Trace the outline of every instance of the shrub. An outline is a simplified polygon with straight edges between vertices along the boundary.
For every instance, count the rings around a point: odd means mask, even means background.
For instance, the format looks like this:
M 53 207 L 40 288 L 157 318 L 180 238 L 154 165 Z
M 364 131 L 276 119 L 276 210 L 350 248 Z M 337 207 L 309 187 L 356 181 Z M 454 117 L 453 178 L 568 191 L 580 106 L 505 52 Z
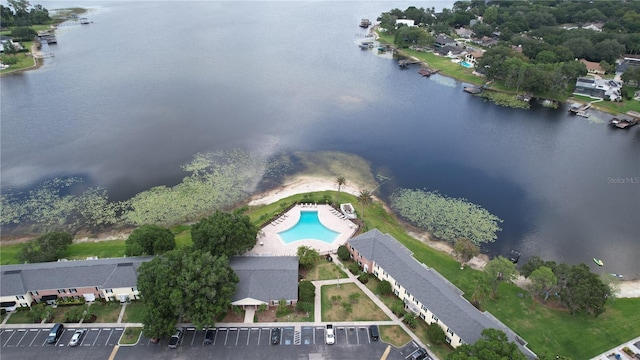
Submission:
M 406 314 L 404 317 L 404 321 L 410 328 L 415 329 L 418 323 L 418 321 L 416 315 L 413 313 L 406 313 Z
M 258 310 L 259 313 L 263 313 L 268 308 L 266 304 L 265 305 L 264 303 L 259 305 Z
M 346 267 L 351 273 L 357 276 L 361 273 L 360 268 L 359 270 L 358 264 L 354 262 L 349 262 Z
M 390 283 L 388 281 L 384 280 L 379 283 L 378 283 L 376 287 L 376 291 L 381 295 L 386 295 L 392 293 L 392 287 Z
M 349 260 L 350 256 L 350 254 L 347 247 L 343 245 L 341 245 L 337 250 L 337 254 L 340 259 L 340 260 L 345 261 Z
M 349 302 L 344 302 L 340 305 L 342 305 L 343 309 L 346 313 L 352 313 L 353 309 L 352 304 Z
M 299 301 L 296 305 L 296 309 L 301 312 L 305 312 L 308 313 L 312 311 L 313 311 L 313 304 L 310 302 L 303 301 Z
M 366 273 L 362 273 L 358 278 L 358 279 L 361 283 L 365 284 L 367 283 L 369 279 L 369 275 Z
M 313 302 L 315 299 L 315 286 L 309 281 L 301 281 L 299 284 L 299 295 L 298 297 L 299 301 L 306 302 Z
M 435 345 L 439 345 L 445 343 L 446 337 L 446 335 L 441 327 L 436 323 L 432 323 L 427 326 L 427 336 Z
M 359 293 L 352 293 L 349 295 L 349 299 L 353 304 L 357 303 L 359 298 L 360 298 L 361 294 Z
M 404 303 L 403 301 L 398 299 L 392 305 L 390 309 L 393 313 L 399 316 L 403 314 L 404 312 Z

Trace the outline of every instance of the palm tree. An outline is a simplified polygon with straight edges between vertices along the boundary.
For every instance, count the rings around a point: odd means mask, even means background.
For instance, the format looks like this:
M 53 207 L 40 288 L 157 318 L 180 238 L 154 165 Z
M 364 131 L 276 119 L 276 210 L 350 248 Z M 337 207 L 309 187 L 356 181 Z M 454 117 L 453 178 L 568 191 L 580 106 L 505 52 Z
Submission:
M 341 186 L 346 185 L 346 180 L 344 176 L 340 176 L 335 179 L 335 180 L 338 186 L 338 200 L 337 202 L 339 207 L 340 203 L 340 196 Z
M 371 204 L 372 202 L 372 193 L 368 190 L 361 190 L 359 195 L 357 199 L 358 203 L 360 203 L 362 207 L 362 212 L 361 216 L 364 225 L 364 212 L 365 206 Z

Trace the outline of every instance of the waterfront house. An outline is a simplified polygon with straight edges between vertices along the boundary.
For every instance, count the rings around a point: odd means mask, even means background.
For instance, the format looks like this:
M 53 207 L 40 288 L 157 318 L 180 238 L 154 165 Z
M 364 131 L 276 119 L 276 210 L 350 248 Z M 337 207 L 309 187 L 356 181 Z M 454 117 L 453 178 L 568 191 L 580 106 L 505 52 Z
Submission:
M 454 40 L 447 36 L 443 34 L 441 34 L 436 37 L 434 44 L 435 47 L 437 47 L 441 48 L 447 46 L 456 46 L 457 44 Z
M 441 326 L 446 335 L 446 342 L 454 348 L 466 343 L 471 344 L 480 339 L 482 330 L 489 328 L 495 328 L 504 331 L 510 340 L 515 342 L 528 357 L 534 359 L 535 355 L 525 346 L 526 342 L 487 312 L 481 312 L 462 297 L 462 291 L 449 282 L 436 271 L 417 261 L 411 252 L 403 246 L 394 238 L 387 234 L 382 234 L 378 229 L 374 229 L 348 240 L 347 247 L 351 256 L 366 273 L 370 273 L 380 280 L 386 280 L 392 285 L 393 293 L 405 303 L 405 309 L 414 313 L 421 319 L 430 325 L 434 323 Z
M 409 27 L 414 27 L 418 25 L 415 25 L 415 21 L 410 19 L 397 19 L 396 22 L 396 28 L 397 28 L 402 25 Z
M 263 304 L 269 306 L 277 306 L 280 300 L 284 299 L 287 305 L 296 305 L 298 297 L 298 256 L 238 256 L 230 258 L 230 265 L 239 278 L 236 291 L 232 297 L 232 305 L 256 309 Z
M 606 91 L 608 90 L 607 81 L 593 78 L 589 77 L 579 77 L 576 81 L 574 92 L 574 94 L 587 96 L 598 99 L 604 99 Z
M 466 62 L 471 64 L 475 67 L 480 59 L 481 59 L 484 53 L 483 51 L 473 51 L 471 52 L 466 54 L 465 56 L 465 60 Z
M 594 23 L 587 23 L 582 26 L 582 29 L 586 29 L 598 32 L 602 32 L 602 30 L 604 25 L 605 24 L 600 22 L 596 22 Z
M 601 67 L 599 63 L 589 61 L 585 59 L 580 59 L 579 61 L 583 63 L 586 66 L 588 73 L 602 75 L 604 75 L 606 71 Z

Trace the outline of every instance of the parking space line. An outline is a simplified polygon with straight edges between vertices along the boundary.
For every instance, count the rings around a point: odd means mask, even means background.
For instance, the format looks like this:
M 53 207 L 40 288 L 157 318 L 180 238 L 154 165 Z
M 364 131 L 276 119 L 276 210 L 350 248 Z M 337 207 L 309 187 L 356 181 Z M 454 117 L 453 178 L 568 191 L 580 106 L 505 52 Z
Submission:
M 26 329 L 19 329 L 18 332 L 24 332 L 24 333 L 16 345 L 16 348 L 20 344 L 26 335 L 28 333 Z M 24 345 L 20 345 L 22 347 L 24 347 Z
M 40 329 L 32 329 L 29 331 L 37 331 L 38 333 L 38 334 L 36 334 L 29 345 L 31 347 L 38 335 L 39 334 Z
M 112 330 L 109 335 L 106 342 L 105 341 L 105 346 L 107 346 L 110 339 L 113 333 L 113 330 Z
M 258 340 L 257 344 L 260 345 L 260 341 L 261 337 L 262 329 L 257 329 L 259 330 L 258 335 Z
M 93 331 L 97 331 L 95 330 L 99 331 L 98 335 L 97 335 L 92 344 L 92 346 L 95 346 L 95 344 L 100 335 L 100 334 L 102 330 L 103 329 L 90 329 Z
M 193 337 L 191 343 L 191 345 L 192 347 L 195 340 L 196 336 L 196 332 L 195 328 L 188 328 L 187 330 L 193 329 L 194 333 L 193 331 Z
M 217 329 L 214 329 L 215 332 L 213 342 L 213 344 L 214 346 L 217 338 L 217 335 L 219 331 L 219 329 L 215 328 Z
M 228 337 L 229 330 L 228 327 L 226 332 L 224 345 L 226 346 L 227 341 Z
M 237 347 L 239 338 L 240 331 L 243 329 L 241 329 L 237 331 L 236 336 L 236 340 L 235 344 Z
M 357 328 L 355 328 L 357 343 L 360 344 L 359 337 L 359 333 Z
M 7 340 L 2 346 L 5 347 L 7 344 L 11 339 L 15 333 L 15 331 L 13 330 L 8 330 L 6 331 L 11 332 L 11 334 Z
M 251 334 L 251 330 L 257 330 L 256 328 L 252 328 L 248 330 L 250 331 L 249 332 L 247 337 L 247 341 L 246 345 L 249 345 Z
M 67 329 L 65 329 L 57 341 L 56 340 L 55 346 L 64 346 L 64 344 L 59 344 L 63 337 L 69 330 Z

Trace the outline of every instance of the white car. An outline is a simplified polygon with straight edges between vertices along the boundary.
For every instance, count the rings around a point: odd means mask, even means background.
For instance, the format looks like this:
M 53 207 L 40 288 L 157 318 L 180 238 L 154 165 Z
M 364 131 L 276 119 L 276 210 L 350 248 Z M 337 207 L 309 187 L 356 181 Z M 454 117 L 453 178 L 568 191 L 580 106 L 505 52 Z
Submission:
M 332 324 L 327 324 L 326 327 L 325 336 L 326 344 L 331 345 L 335 343 L 335 335 L 334 330 Z
M 86 331 L 87 330 L 81 329 L 75 331 L 69 343 L 69 346 L 73 347 L 79 345 Z

